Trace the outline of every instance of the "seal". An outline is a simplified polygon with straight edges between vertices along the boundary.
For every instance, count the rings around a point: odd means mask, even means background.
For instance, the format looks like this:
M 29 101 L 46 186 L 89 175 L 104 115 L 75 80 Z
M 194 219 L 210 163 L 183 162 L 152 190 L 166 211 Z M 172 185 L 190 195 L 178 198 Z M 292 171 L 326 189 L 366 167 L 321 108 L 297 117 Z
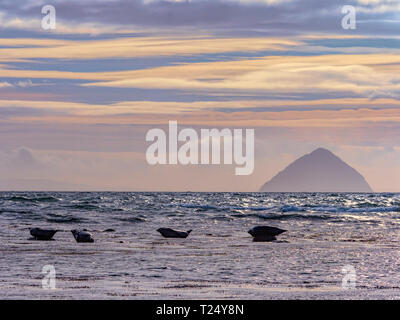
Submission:
M 187 238 L 188 236 L 192 231 L 193 230 L 188 230 L 187 232 L 174 230 L 169 228 L 160 228 L 157 230 L 163 237 L 168 238 Z
M 59 230 L 47 229 L 36 228 L 32 228 L 31 230 L 30 228 L 30 233 L 36 241 L 37 240 L 52 240 L 52 239 L 56 232 L 60 231 Z
M 256 242 L 260 242 L 271 241 L 276 240 L 276 236 L 287 231 L 279 228 L 267 226 L 256 226 L 248 231 L 249 234 L 253 236 L 253 241 Z
M 92 236 L 89 232 L 81 230 L 71 230 L 72 233 L 75 239 L 78 243 L 85 243 L 83 242 L 89 243 L 93 243 L 94 241 L 93 237 Z

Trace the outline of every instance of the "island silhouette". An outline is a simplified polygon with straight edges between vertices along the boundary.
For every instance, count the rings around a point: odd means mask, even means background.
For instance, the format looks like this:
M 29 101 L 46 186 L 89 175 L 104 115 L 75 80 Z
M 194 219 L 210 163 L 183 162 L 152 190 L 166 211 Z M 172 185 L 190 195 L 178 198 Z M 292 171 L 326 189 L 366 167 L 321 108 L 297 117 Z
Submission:
M 296 160 L 263 185 L 260 189 L 261 192 L 374 192 L 365 179 L 360 173 L 331 152 L 323 148 L 318 148 L 312 152 L 303 156 Z

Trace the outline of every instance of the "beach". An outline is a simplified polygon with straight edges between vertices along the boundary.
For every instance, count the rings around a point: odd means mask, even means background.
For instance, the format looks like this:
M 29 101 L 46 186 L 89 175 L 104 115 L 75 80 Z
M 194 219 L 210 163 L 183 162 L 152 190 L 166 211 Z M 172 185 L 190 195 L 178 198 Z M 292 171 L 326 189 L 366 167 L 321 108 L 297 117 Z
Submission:
M 1 258 L 0 265 L 0 295 L 3 299 L 261 299 L 400 299 L 399 248 L 400 194 L 272 193 L 128 193 L 94 192 L 81 193 L 67 192 L 1 192 L 0 197 Z M 246 231 L 255 225 L 269 225 L 289 230 L 273 242 L 255 243 Z M 53 241 L 30 241 L 29 227 L 60 228 Z M 193 231 L 187 239 L 164 239 L 156 230 L 161 226 Z M 56 289 L 42 289 L 42 268 L 47 265 L 55 266 Z M 70 230 L 88 228 L 95 238 L 95 243 L 76 243 Z M 343 285 L 344 274 L 342 268 L 351 265 L 356 272 L 354 286 L 350 288 Z M 116 232 L 103 232 L 110 227 Z

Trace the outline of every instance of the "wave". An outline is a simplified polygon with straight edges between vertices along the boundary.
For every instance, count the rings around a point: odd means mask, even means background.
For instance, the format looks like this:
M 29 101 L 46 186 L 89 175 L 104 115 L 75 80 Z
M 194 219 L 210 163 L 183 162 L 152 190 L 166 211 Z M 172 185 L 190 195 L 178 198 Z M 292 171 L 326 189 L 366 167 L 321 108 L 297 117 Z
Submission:
M 81 223 L 87 220 L 85 219 L 76 217 L 72 217 L 70 216 L 68 217 L 46 217 L 46 221 L 48 222 L 55 223 Z
M 148 221 L 144 218 L 138 217 L 126 217 L 122 218 L 117 218 L 119 221 L 135 223 L 145 222 Z
M 232 214 L 231 216 L 235 218 L 257 218 L 263 220 L 276 220 L 280 221 L 289 220 L 330 220 L 334 218 L 333 216 L 327 215 L 305 214 L 298 214 L 294 213 L 290 214 L 275 213 L 259 214 L 254 213 L 252 214 Z
M 216 206 L 209 205 L 205 205 L 187 204 L 179 204 L 179 207 L 187 208 L 192 209 L 198 209 L 195 211 L 202 211 L 215 210 L 219 210 L 223 209 Z
M 28 214 L 30 215 L 35 214 L 33 211 L 29 210 L 22 210 L 6 209 L 0 209 L 0 213 L 12 213 L 21 214 L 23 215 Z
M 52 196 L 42 197 L 33 197 L 31 198 L 23 196 L 14 196 L 4 199 L 8 201 L 19 202 L 56 202 L 60 201 L 59 199 Z
M 281 212 L 299 212 L 306 211 L 308 210 L 304 207 L 299 207 L 291 205 L 283 205 L 280 209 Z
M 396 212 L 400 212 L 400 207 L 398 206 L 378 206 L 372 205 L 369 207 L 364 206 L 360 207 L 335 207 L 325 206 L 313 207 L 309 207 L 307 211 L 314 212 L 338 213 L 381 213 Z M 305 209 L 304 206 L 303 209 Z
M 65 208 L 81 210 L 99 210 L 103 209 L 98 206 L 90 204 L 73 204 L 71 205 L 67 205 L 63 207 Z
M 311 213 L 315 212 L 334 213 L 373 213 L 400 212 L 400 206 L 380 206 L 376 204 L 370 204 L 369 206 L 365 203 L 361 203 L 360 206 L 355 207 L 333 206 L 324 206 L 306 205 L 300 206 L 292 205 L 272 206 L 255 206 L 251 207 L 239 206 L 220 206 L 207 205 L 185 204 L 178 205 L 181 207 L 193 209 L 196 209 L 196 212 L 207 211 L 215 211 L 219 212 L 223 211 L 228 212 L 249 211 L 247 212 L 266 211 L 271 213 L 278 212 L 284 213 L 289 212 L 306 212 Z M 242 216 L 238 214 L 237 217 Z
M 394 206 L 396 207 L 380 207 L 362 208 L 351 208 L 346 211 L 355 213 L 362 212 L 378 213 L 383 212 L 381 213 L 388 212 L 400 212 L 400 207 L 398 206 Z
M 203 211 L 207 211 L 211 210 L 220 211 L 240 211 L 238 210 L 246 211 L 244 210 L 253 211 L 261 211 L 270 210 L 275 208 L 277 207 L 268 207 L 262 206 L 258 207 L 254 206 L 253 207 L 239 206 L 221 206 L 221 207 L 209 205 L 186 204 L 180 204 L 179 207 L 194 209 L 197 209 L 196 212 Z

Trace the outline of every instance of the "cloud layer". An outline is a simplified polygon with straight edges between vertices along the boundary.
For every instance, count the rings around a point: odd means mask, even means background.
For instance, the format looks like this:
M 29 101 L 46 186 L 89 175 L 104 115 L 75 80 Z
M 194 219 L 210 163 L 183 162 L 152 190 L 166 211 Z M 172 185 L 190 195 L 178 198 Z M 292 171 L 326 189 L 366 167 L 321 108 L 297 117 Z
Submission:
M 57 11 L 57 29 L 41 30 L 41 9 L 48 1 L 24 1 L 2 0 L 0 6 L 0 139 L 0 175 L 5 189 L 9 185 L 30 188 L 35 186 L 74 189 L 141 190 L 225 190 L 256 191 L 260 185 L 295 158 L 322 146 L 331 149 L 365 175 L 376 191 L 400 190 L 400 171 L 397 164 L 400 158 L 398 137 L 400 133 L 400 39 L 398 35 L 400 11 L 398 0 L 352 0 L 345 3 L 357 7 L 357 30 L 344 30 L 341 23 L 343 2 L 335 0 L 200 0 L 171 1 L 163 0 L 51 1 Z M 165 128 L 169 120 L 177 120 L 181 127 L 190 126 L 197 130 L 207 127 L 256 128 L 256 154 L 255 175 L 237 178 L 230 167 L 150 167 L 145 161 L 145 132 L 154 127 Z
M 75 0 L 67 1 L 60 0 L 51 2 L 57 8 L 57 16 L 60 22 L 59 32 L 85 32 L 92 33 L 116 31 L 139 30 L 143 28 L 160 31 L 171 28 L 198 30 L 204 30 L 230 33 L 254 31 L 277 35 L 299 34 L 305 32 L 336 33 L 342 32 L 341 27 L 342 14 L 341 9 L 344 4 L 335 0 L 196 0 L 187 1 L 147 0 L 80 1 Z M 400 8 L 397 1 L 385 0 L 374 1 L 362 0 L 348 0 L 345 4 L 356 6 L 361 33 L 372 34 L 397 35 Z M 4 0 L 0 7 L 2 17 L 0 25 L 11 28 L 34 28 L 35 21 L 40 19 L 41 9 L 48 2 L 44 1 L 10 1 Z

